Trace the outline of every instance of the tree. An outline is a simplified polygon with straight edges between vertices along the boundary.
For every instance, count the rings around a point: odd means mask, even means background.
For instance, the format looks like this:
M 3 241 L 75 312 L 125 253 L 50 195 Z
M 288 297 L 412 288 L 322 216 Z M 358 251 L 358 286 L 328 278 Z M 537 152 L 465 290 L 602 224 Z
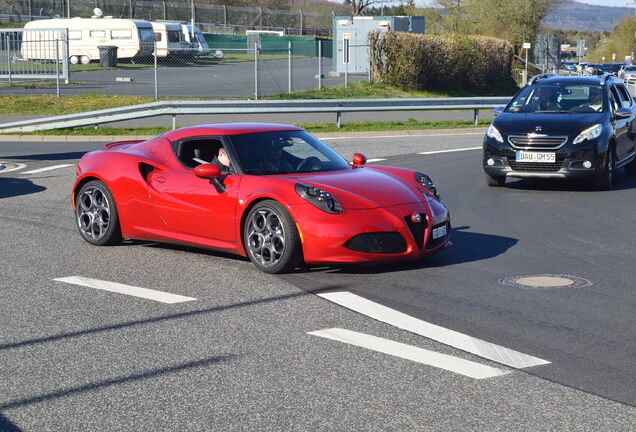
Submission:
M 376 4 L 382 3 L 382 0 L 344 0 L 344 4 L 351 6 L 352 10 L 352 15 L 360 15 L 364 9 L 371 5 Z
M 446 32 L 455 33 L 464 33 L 466 29 L 464 24 L 467 20 L 466 9 L 467 2 L 471 0 L 436 0 L 436 3 L 444 9 L 446 13 L 442 20 L 442 25 Z

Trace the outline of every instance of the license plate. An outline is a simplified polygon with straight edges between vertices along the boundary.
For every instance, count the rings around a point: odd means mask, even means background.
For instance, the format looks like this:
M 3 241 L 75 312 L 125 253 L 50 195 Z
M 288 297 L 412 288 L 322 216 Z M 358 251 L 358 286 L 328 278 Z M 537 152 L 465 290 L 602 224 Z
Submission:
M 516 151 L 516 162 L 524 162 L 547 163 L 556 163 L 556 154 L 547 152 L 543 153 L 539 152 L 532 152 Z
M 442 237 L 446 235 L 447 231 L 447 226 L 445 225 L 443 225 L 439 227 L 433 229 L 432 235 L 433 239 L 437 239 Z

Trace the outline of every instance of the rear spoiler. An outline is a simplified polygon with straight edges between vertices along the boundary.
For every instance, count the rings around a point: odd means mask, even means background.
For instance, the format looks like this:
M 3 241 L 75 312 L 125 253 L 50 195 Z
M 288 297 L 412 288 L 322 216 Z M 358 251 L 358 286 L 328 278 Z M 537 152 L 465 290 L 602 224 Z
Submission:
M 146 140 L 125 140 L 127 141 L 122 141 L 112 142 L 105 145 L 104 144 L 103 150 L 112 150 L 119 147 L 124 147 L 121 149 L 124 149 L 133 144 L 144 142 Z

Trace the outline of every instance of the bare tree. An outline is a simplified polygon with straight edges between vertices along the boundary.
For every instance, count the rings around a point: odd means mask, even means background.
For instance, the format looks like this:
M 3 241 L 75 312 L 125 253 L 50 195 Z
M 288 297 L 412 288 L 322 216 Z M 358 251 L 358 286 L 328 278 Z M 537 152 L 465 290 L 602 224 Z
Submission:
M 352 15 L 360 15 L 365 8 L 371 5 L 375 4 L 379 4 L 384 1 L 378 0 L 344 0 L 344 4 L 351 6 L 352 10 Z

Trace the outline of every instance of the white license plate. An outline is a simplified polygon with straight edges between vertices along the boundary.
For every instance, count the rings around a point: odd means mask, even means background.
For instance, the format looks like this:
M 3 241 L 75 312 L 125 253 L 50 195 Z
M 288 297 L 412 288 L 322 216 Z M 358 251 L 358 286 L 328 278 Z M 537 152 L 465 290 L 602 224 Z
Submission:
M 437 239 L 442 237 L 446 235 L 447 231 L 447 226 L 445 225 L 443 225 L 439 227 L 433 229 L 432 235 L 433 239 Z
M 524 162 L 547 163 L 556 163 L 556 154 L 547 152 L 544 153 L 540 152 L 532 152 L 516 151 L 516 162 Z

